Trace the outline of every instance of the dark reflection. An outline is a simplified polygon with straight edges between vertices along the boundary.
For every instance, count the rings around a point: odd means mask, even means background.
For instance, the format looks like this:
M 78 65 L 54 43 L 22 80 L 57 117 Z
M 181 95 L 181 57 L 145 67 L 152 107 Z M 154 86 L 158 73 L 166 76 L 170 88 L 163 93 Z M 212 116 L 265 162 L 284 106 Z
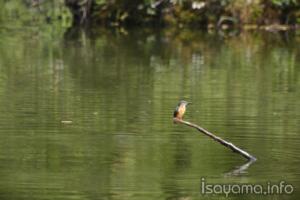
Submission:
M 240 33 L 240 29 L 228 29 L 224 30 L 222 29 L 218 29 L 217 31 L 218 35 L 224 38 L 235 37 L 239 35 Z
M 185 189 L 181 187 L 179 183 L 176 183 L 181 179 L 177 176 L 180 174 L 184 171 L 187 171 L 191 166 L 190 167 L 191 161 L 191 157 L 189 148 L 184 136 L 180 135 L 172 135 L 170 145 L 173 145 L 172 149 L 174 149 L 170 158 L 172 162 L 164 164 L 164 168 L 165 172 L 161 182 L 161 187 L 164 194 L 164 199 L 181 199 L 190 198 Z
M 174 163 L 176 171 L 186 169 L 190 167 L 191 159 L 190 151 L 188 147 L 188 145 L 184 140 L 184 138 L 180 137 L 176 137 L 172 139 L 175 140 L 170 143 L 175 145 L 174 156 Z

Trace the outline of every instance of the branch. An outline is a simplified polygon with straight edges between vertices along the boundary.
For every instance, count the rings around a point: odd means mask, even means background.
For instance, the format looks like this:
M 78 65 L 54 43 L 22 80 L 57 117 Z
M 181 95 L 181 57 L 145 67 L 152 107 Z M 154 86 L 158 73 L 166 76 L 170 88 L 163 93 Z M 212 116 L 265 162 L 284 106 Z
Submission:
M 184 124 L 186 125 L 194 128 L 201 132 L 207 136 L 218 142 L 224 146 L 232 150 L 232 151 L 241 155 L 245 158 L 251 161 L 255 161 L 256 159 L 256 158 L 247 152 L 243 150 L 231 143 L 226 141 L 219 137 L 214 135 L 214 134 L 197 125 L 181 119 L 175 118 L 173 118 L 174 122 Z

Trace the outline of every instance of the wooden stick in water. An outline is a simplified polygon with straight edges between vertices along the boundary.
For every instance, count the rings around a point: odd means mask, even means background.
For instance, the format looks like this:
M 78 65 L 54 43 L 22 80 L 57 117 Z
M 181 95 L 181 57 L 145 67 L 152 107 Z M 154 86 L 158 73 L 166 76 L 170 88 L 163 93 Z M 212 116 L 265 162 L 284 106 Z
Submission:
M 185 121 L 179 118 L 174 117 L 173 120 L 174 122 L 184 124 L 188 126 L 192 127 L 196 129 L 207 136 L 218 142 L 224 146 L 232 150 L 232 151 L 241 155 L 245 158 L 251 161 L 255 161 L 256 159 L 256 158 L 247 152 L 243 150 L 231 143 L 226 141 L 210 132 L 203 128 L 195 124 L 191 123 L 187 121 Z

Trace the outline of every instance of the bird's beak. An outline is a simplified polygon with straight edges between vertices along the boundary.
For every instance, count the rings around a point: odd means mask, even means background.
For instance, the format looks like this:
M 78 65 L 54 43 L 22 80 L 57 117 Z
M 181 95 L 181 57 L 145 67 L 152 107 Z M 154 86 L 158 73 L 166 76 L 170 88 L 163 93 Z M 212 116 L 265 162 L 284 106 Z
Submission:
M 188 105 L 192 104 L 192 102 L 187 102 L 187 106 Z

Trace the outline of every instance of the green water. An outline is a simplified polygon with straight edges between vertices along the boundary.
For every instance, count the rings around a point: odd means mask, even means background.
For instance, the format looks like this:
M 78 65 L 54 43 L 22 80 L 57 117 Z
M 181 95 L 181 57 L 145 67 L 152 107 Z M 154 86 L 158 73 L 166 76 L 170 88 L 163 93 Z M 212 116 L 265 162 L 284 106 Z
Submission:
M 51 29 L 47 31 L 35 28 L 15 29 L 2 27 L 0 33 L 0 198 L 5 200 L 26 199 L 114 199 L 118 200 L 133 199 L 225 199 L 225 195 L 201 195 L 201 177 L 206 178 L 206 183 L 243 183 L 256 184 L 277 183 L 282 180 L 294 186 L 293 195 L 246 195 L 242 196 L 232 195 L 226 199 L 299 199 L 300 172 L 300 37 L 292 33 L 246 33 L 233 37 L 223 37 L 218 34 L 203 33 L 195 31 L 120 31 L 98 30 L 87 32 L 80 30 L 69 30 L 61 34 Z M 198 124 L 241 147 L 257 157 L 258 161 L 239 173 L 233 172 L 246 161 L 190 127 L 172 124 L 172 111 L 181 98 L 193 103 L 188 109 L 185 119 Z

